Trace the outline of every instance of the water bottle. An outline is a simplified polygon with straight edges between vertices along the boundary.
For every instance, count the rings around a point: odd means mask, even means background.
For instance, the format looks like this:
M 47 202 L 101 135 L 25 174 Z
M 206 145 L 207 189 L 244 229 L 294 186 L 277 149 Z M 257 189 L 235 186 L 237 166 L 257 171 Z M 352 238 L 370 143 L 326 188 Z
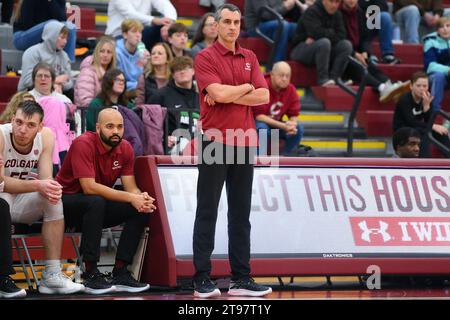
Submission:
M 139 59 L 143 60 L 144 58 L 144 56 L 146 48 L 144 43 L 143 42 L 139 42 L 137 46 L 137 50 L 139 58 Z

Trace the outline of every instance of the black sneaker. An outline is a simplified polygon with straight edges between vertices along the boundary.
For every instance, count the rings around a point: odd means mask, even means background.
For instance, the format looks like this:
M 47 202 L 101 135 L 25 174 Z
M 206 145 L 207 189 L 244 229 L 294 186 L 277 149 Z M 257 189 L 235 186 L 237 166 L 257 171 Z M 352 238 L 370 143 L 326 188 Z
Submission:
M 391 54 L 388 54 L 383 56 L 382 61 L 383 64 L 388 64 L 393 65 L 402 63 L 401 62 L 401 60 L 396 57 L 395 56 Z
M 116 291 L 116 289 L 107 279 L 107 275 L 103 274 L 97 269 L 91 271 L 83 273 L 83 283 L 85 287 L 85 292 L 89 294 L 103 294 Z
M 272 289 L 269 287 L 261 285 L 257 283 L 253 279 L 249 277 L 250 278 L 245 278 L 233 281 L 231 280 L 228 292 L 229 295 L 238 296 L 247 296 L 258 297 L 266 295 L 271 293 Z
M 204 298 L 208 298 L 217 297 L 221 295 L 221 293 L 214 283 L 209 277 L 205 277 L 197 280 L 194 280 L 194 295 L 195 297 Z
M 10 276 L 1 276 L 0 279 L 0 298 L 24 298 L 26 295 L 26 291 L 17 287 L 14 282 L 11 278 Z
M 145 291 L 150 288 L 150 284 L 141 283 L 134 279 L 131 274 L 128 270 L 124 269 L 119 271 L 113 271 L 112 281 L 111 282 L 115 287 L 117 292 L 129 292 L 136 293 Z

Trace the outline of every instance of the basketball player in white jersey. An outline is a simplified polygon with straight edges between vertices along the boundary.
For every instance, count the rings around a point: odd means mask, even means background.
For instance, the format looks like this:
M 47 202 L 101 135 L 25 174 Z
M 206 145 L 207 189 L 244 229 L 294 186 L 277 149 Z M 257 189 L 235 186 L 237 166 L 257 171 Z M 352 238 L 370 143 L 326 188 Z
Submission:
M 46 256 L 45 270 L 42 274 L 42 278 L 39 288 L 39 292 L 47 294 L 67 294 L 85 290 L 84 286 L 73 282 L 61 272 L 60 259 L 64 230 L 63 206 L 61 201 L 62 191 L 61 185 L 52 179 L 52 157 L 55 140 L 52 131 L 48 128 L 43 127 L 43 110 L 37 102 L 31 101 L 25 101 L 20 103 L 11 123 L 0 125 L 0 153 L 3 157 L 4 190 L 0 193 L 0 197 L 8 202 L 11 216 L 12 223 L 21 223 L 30 224 L 43 219 L 42 235 Z M 31 177 L 37 173 L 37 180 Z

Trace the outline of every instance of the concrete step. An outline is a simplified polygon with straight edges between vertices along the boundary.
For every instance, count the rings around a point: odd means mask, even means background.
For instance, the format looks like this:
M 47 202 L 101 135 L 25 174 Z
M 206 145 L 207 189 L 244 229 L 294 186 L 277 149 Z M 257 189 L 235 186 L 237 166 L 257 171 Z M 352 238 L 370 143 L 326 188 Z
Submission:
M 12 38 L 13 36 L 13 29 L 11 25 L 6 24 L 2 24 L 1 26 L 0 24 L 0 49 L 15 49 Z
M 347 139 L 327 139 L 319 137 L 306 137 L 300 142 L 304 145 L 307 145 L 313 148 L 318 155 L 323 156 L 340 156 L 345 155 L 347 148 Z M 389 142 L 385 139 L 355 139 L 353 143 L 353 150 L 354 156 L 376 156 L 385 157 L 388 150 Z
M 22 61 L 23 51 L 18 50 L 14 49 L 0 49 L 0 74 L 4 75 L 6 73 L 7 69 L 8 66 L 12 67 L 17 71 L 21 69 Z

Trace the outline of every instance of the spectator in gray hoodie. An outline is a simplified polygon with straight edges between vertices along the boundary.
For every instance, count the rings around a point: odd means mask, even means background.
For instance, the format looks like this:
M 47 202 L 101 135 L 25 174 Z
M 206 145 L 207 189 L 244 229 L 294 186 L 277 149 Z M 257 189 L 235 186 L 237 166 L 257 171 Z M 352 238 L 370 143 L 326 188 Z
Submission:
M 42 42 L 27 49 L 24 53 L 22 59 L 22 74 L 18 86 L 18 92 L 33 87 L 32 71 L 36 64 L 43 62 L 47 63 L 52 67 L 55 72 L 56 77 L 54 83 L 54 89 L 60 93 L 67 92 L 73 89 L 73 80 L 71 77 L 71 67 L 70 60 L 66 52 L 62 51 L 67 42 L 68 30 L 63 23 L 56 21 L 50 21 L 45 26 L 42 35 L 43 42 Z

